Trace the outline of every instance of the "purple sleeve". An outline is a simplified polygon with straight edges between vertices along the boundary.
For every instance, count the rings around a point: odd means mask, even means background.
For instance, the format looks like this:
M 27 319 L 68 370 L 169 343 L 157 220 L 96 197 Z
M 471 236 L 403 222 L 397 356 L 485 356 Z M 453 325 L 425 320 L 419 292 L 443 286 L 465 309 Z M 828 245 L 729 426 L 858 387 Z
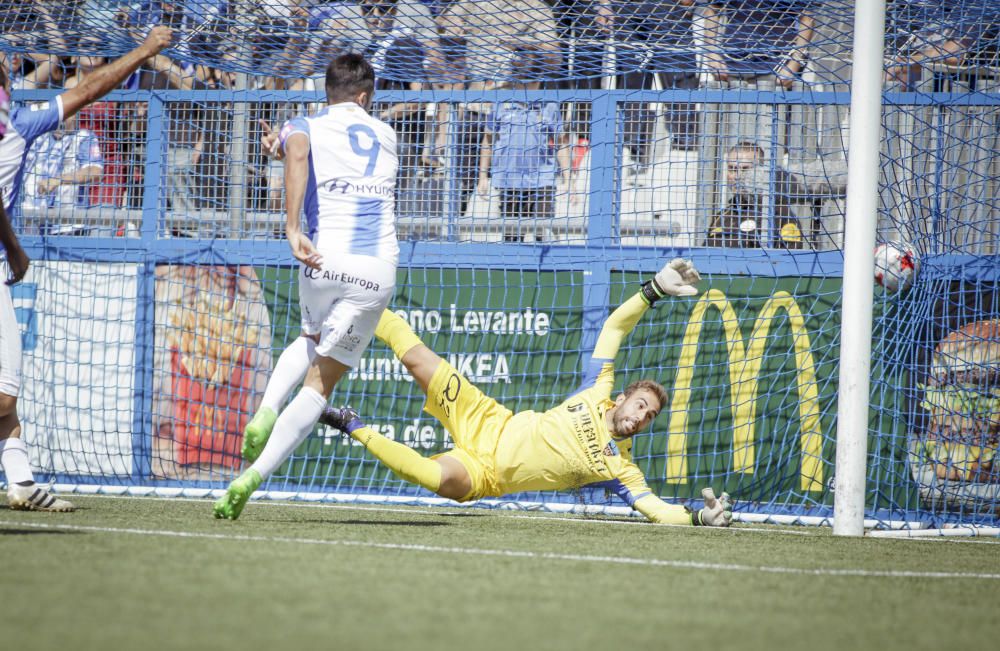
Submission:
M 613 363 L 613 359 L 596 358 L 592 357 L 589 361 L 582 381 L 579 387 L 569 395 L 574 395 L 582 391 L 594 387 L 602 371 L 605 364 Z
M 16 107 L 11 117 L 11 123 L 24 140 L 29 144 L 39 136 L 52 131 L 58 127 L 62 119 L 62 105 L 61 98 L 57 97 L 56 99 L 42 103 L 29 106 Z
M 295 133 L 303 133 L 310 138 L 310 130 L 307 120 L 303 117 L 295 117 L 285 122 L 279 133 L 279 139 L 280 145 L 284 151 L 286 139 Z

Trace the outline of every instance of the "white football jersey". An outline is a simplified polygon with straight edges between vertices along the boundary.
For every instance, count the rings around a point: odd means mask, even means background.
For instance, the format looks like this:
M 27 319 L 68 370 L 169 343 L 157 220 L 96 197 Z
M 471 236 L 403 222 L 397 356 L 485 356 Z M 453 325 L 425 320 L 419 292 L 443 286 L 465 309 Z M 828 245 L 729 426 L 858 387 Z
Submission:
M 40 136 L 56 129 L 63 119 L 62 97 L 57 96 L 55 100 L 30 106 L 18 106 L 11 112 L 10 123 L 5 136 L 0 141 L 0 188 L 3 204 L 9 215 L 17 203 L 17 197 L 21 187 L 25 167 L 24 163 L 29 151 L 31 143 Z
M 396 135 L 392 127 L 371 116 L 356 103 L 346 102 L 327 106 L 314 116 L 293 118 L 284 124 L 280 133 L 281 147 L 293 134 L 304 133 L 310 141 L 309 174 L 303 209 L 306 220 L 305 229 L 322 252 L 373 256 L 396 264 L 398 260 L 398 247 L 395 224 L 395 193 L 398 164 Z

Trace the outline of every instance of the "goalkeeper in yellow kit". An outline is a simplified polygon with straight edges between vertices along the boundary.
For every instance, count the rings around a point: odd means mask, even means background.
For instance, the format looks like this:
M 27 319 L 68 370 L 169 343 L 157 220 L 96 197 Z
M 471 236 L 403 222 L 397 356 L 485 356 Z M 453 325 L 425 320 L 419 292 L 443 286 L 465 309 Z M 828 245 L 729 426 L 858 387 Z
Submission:
M 348 433 L 400 477 L 450 499 L 465 501 L 535 490 L 559 490 L 597 484 L 612 489 L 631 506 L 657 523 L 729 526 L 732 517 L 729 497 L 724 493 L 717 500 L 711 488 L 704 488 L 705 508 L 693 513 L 681 505 L 669 505 L 651 493 L 640 470 L 631 459 L 632 436 L 648 427 L 667 400 L 666 390 L 654 381 L 644 380 L 632 383 L 612 401 L 613 362 L 622 341 L 650 306 L 663 296 L 689 296 L 697 293 L 698 273 L 688 260 L 674 259 L 609 316 L 601 331 L 584 381 L 580 389 L 556 407 L 544 412 L 525 411 L 516 414 L 481 392 L 448 363 L 423 344 L 403 319 L 386 309 L 374 334 L 389 345 L 427 395 L 426 409 L 448 429 L 456 447 L 431 459 L 366 427 L 353 409 L 327 407 L 319 421 Z

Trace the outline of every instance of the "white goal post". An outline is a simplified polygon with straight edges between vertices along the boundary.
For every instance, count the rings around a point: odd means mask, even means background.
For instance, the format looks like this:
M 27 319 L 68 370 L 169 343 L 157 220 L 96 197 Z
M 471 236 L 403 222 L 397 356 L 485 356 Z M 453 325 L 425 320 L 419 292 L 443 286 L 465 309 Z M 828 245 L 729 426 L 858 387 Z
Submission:
M 851 80 L 851 104 L 848 161 L 847 211 L 846 215 L 838 409 L 833 535 L 859 536 L 864 533 L 865 485 L 869 410 L 874 259 L 872 255 L 875 241 L 877 219 L 885 21 L 885 0 L 860 0 L 855 7 L 854 24 L 854 50 Z

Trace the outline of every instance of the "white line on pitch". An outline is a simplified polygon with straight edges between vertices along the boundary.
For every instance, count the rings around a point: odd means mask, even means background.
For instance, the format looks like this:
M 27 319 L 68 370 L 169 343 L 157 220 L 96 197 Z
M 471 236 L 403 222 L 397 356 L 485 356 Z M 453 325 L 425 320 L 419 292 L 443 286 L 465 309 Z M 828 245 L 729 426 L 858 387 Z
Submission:
M 894 538 L 894 540 L 901 540 L 925 542 L 947 542 L 964 543 L 977 544 L 1000 545 L 1000 539 L 980 539 L 960 537 L 951 537 L 942 536 L 938 537 L 914 538 Z
M 813 569 L 775 566 L 762 566 L 609 556 L 582 555 L 518 550 L 451 547 L 344 540 L 221 534 L 164 530 L 47 524 L 0 520 L 0 526 L 23 527 L 40 529 L 201 539 L 247 542 L 292 543 L 299 544 L 367 548 L 388 550 L 459 555 L 486 556 L 641 566 L 663 567 L 714 571 L 749 572 L 796 575 L 883 578 L 973 579 L 988 580 L 1000 580 L 1000 574 L 989 573 L 940 572 L 897 570 L 878 570 L 822 568 Z
M 299 508 L 310 508 L 399 513 L 433 516 L 463 516 L 471 510 L 455 511 L 424 509 L 417 507 L 398 508 L 341 504 L 309 503 L 287 501 L 255 500 L 249 501 L 248 505 L 277 506 Z M 539 520 L 575 523 L 587 523 L 613 525 L 677 527 L 688 529 L 690 525 L 657 524 L 636 518 L 632 520 L 589 518 L 578 515 L 568 514 L 564 517 L 520 514 L 494 509 L 475 509 L 479 513 L 514 519 Z M 816 535 L 811 531 L 759 527 L 751 524 L 746 526 L 736 526 L 727 528 L 707 527 L 703 531 L 724 531 L 740 533 L 774 533 L 804 536 Z M 152 500 L 175 502 L 187 502 L 208 503 L 209 499 L 195 498 L 146 496 L 130 496 L 94 494 L 74 496 L 78 498 L 133 499 Z

